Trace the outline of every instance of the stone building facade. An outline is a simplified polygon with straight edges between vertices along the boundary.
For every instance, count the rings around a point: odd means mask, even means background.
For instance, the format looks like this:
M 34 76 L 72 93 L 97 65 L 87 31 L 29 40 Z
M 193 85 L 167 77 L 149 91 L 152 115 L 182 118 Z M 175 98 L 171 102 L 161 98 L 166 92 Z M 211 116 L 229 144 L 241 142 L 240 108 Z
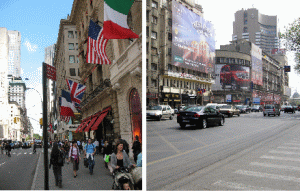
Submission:
M 108 57 L 112 63 L 111 65 L 98 65 L 86 63 L 87 44 L 89 24 L 91 19 L 102 27 L 104 14 L 103 6 L 104 0 L 75 0 L 72 9 L 70 17 L 71 22 L 75 25 L 78 33 L 79 53 L 79 59 L 80 83 L 86 84 L 86 90 L 81 105 L 82 113 L 82 126 L 84 134 L 82 137 L 74 134 L 79 139 L 85 139 L 89 137 L 95 139 L 117 140 L 119 135 L 132 146 L 134 135 L 140 135 L 141 141 L 142 129 L 141 105 L 142 85 L 142 71 L 142 35 L 142 1 L 135 1 L 128 16 L 128 25 L 135 33 L 141 36 L 137 39 L 116 39 L 108 40 L 106 51 Z M 104 112 L 106 116 L 102 119 L 98 118 L 93 127 L 84 124 L 85 121 L 89 122 L 95 117 L 103 114 Z

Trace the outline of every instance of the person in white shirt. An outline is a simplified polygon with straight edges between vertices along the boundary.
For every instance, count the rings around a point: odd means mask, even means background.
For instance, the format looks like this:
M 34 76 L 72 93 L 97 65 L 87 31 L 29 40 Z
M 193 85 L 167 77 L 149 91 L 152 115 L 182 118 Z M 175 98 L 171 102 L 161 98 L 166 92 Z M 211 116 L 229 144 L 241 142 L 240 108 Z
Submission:
M 98 155 L 99 153 L 99 143 L 96 138 L 94 144 L 96 147 L 96 151 L 95 155 Z

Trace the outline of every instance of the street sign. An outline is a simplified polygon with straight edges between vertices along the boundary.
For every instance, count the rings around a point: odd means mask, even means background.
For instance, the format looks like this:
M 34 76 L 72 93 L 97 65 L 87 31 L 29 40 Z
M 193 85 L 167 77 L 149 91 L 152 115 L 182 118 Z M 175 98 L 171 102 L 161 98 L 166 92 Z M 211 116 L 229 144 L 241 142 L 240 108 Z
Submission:
M 253 104 L 260 104 L 260 98 L 259 97 L 257 98 L 253 98 Z

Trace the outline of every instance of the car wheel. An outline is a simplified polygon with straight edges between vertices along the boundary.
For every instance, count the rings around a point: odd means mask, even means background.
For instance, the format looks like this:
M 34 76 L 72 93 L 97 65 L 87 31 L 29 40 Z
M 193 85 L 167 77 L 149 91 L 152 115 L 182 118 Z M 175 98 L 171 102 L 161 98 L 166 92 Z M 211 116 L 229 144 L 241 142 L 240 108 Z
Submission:
M 219 125 L 222 126 L 224 125 L 225 121 L 225 119 L 223 118 L 221 118 Z
M 173 115 L 171 115 L 169 119 L 172 120 L 173 119 Z
M 206 119 L 203 119 L 202 122 L 202 127 L 203 129 L 207 128 L 207 123 Z
M 237 115 L 239 118 L 240 114 L 240 113 L 238 113 Z
M 180 123 L 180 127 L 183 128 L 187 127 L 186 126 L 186 124 L 182 123 Z
M 280 116 L 280 112 L 279 111 L 278 116 Z
M 160 116 L 156 119 L 159 121 L 161 121 L 162 116 Z

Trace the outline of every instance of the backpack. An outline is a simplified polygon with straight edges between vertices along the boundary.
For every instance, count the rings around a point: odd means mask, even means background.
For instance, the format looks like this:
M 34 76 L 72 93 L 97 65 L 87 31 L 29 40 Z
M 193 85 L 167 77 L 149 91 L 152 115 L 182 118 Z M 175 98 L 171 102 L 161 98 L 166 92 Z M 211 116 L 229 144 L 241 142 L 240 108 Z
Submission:
M 59 166 L 63 166 L 63 159 L 61 151 L 59 151 L 58 160 L 58 162 L 57 162 Z

